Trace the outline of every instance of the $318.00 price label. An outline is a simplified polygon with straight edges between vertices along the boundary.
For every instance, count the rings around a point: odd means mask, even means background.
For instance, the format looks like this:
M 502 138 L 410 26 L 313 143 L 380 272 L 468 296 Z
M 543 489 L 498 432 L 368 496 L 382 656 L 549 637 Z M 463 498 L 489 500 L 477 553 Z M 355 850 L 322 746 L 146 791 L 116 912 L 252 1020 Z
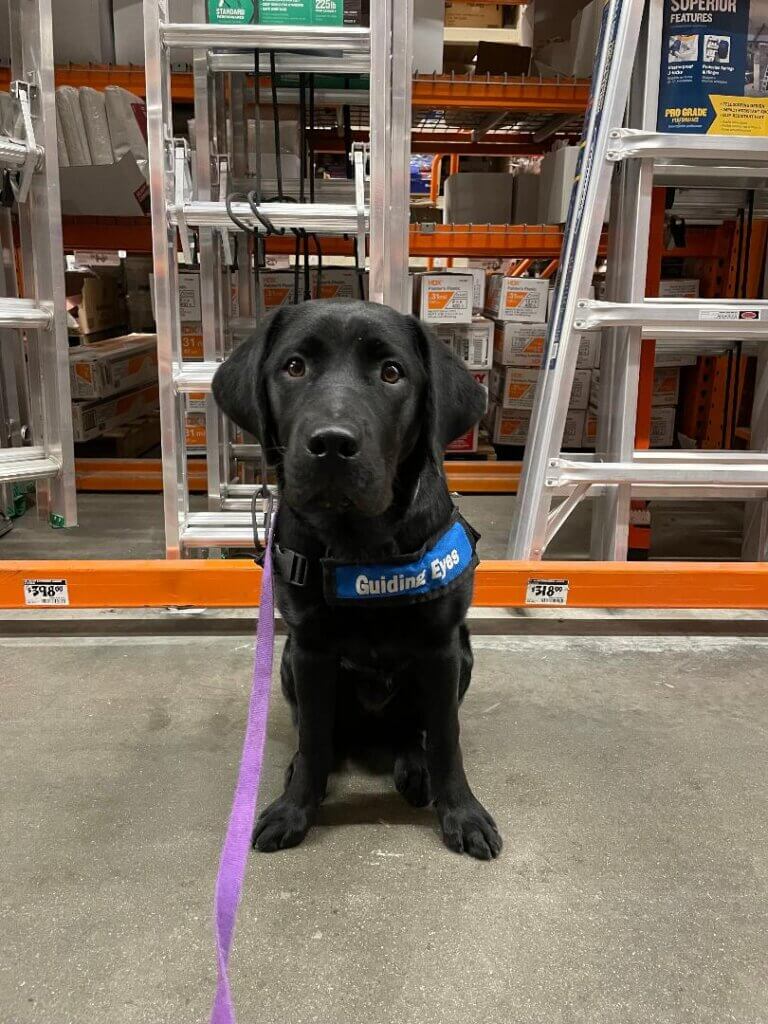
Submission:
M 556 605 L 563 606 L 567 604 L 569 584 L 567 579 L 530 579 L 527 584 L 526 597 L 526 605 Z
M 29 606 L 69 606 L 68 585 L 65 579 L 58 580 L 24 580 L 24 588 L 25 604 Z

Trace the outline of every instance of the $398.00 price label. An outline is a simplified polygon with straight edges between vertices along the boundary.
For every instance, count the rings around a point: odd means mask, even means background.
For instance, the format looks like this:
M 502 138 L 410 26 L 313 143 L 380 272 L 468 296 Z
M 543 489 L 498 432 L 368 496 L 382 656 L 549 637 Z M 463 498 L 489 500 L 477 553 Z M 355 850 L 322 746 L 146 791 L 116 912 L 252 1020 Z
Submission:
M 556 605 L 563 606 L 567 604 L 569 584 L 567 579 L 530 579 L 527 584 L 526 597 L 526 605 Z
M 68 587 L 66 579 L 52 580 L 32 580 L 24 580 L 24 590 L 25 604 L 29 606 L 65 606 L 69 605 Z

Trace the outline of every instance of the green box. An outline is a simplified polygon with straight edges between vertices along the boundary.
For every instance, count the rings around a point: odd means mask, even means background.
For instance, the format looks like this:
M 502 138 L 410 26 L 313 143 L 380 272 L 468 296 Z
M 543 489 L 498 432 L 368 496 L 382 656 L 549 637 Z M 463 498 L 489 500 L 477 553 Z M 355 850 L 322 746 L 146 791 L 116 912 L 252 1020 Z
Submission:
M 351 26 L 364 24 L 364 3 L 360 0 L 207 0 L 207 15 L 209 23 L 233 25 L 246 24 L 309 26 Z

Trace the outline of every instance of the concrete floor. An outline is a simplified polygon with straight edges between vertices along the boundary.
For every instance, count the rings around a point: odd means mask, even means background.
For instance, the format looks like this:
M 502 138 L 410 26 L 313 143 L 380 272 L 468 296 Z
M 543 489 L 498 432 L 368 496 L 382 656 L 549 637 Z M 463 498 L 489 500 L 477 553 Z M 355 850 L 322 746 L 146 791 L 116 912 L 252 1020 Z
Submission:
M 251 858 L 234 953 L 233 980 L 242 1024 L 513 1024 L 762 1024 L 768 1020 L 768 800 L 766 640 L 478 637 L 475 678 L 463 711 L 464 758 L 475 789 L 497 818 L 507 843 L 499 861 L 488 865 L 450 854 L 439 842 L 431 812 L 412 811 L 395 795 L 390 779 L 352 776 L 335 779 L 320 825 L 299 850 Z M 198 1024 L 207 1018 L 214 977 L 210 927 L 212 886 L 241 743 L 250 668 L 250 644 L 238 638 L 0 640 L 3 683 L 0 753 L 3 898 L 0 902 L 0 1020 L 5 1024 Z M 275 796 L 293 741 L 284 703 L 274 699 L 261 804 Z

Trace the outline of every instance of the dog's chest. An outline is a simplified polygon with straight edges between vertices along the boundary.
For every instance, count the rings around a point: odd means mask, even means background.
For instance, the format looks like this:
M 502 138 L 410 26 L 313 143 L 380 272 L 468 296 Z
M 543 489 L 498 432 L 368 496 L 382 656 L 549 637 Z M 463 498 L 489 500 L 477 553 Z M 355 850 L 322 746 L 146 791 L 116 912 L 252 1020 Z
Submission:
M 398 691 L 408 659 L 404 658 L 402 650 L 396 650 L 386 645 L 374 645 L 359 642 L 360 638 L 349 638 L 341 657 L 341 666 L 358 700 L 368 711 L 382 711 Z

